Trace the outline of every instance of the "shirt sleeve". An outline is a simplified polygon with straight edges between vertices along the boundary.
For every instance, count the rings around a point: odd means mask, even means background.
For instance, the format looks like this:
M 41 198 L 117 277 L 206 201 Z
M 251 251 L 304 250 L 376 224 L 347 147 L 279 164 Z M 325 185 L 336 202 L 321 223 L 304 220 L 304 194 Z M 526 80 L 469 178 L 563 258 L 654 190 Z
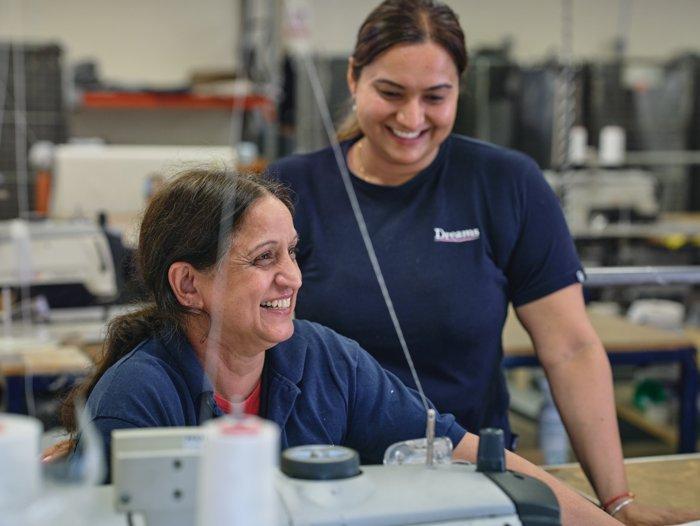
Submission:
M 424 437 L 426 428 L 426 412 L 418 393 L 404 385 L 396 376 L 385 370 L 366 352 L 353 342 L 356 347 L 357 360 L 353 387 L 351 385 L 348 421 L 347 445 L 359 451 L 364 463 L 381 463 L 386 449 L 395 442 Z M 438 414 L 436 421 L 436 436 L 448 436 L 456 446 L 467 432 L 458 425 L 452 414 Z M 429 402 L 430 407 L 435 407 Z
M 185 425 L 185 418 L 178 394 L 166 374 L 152 364 L 138 360 L 126 360 L 111 369 L 99 380 L 88 399 L 86 409 L 88 415 L 102 441 L 108 473 L 111 462 L 111 453 L 112 431 L 119 429 L 179 426 Z
M 508 277 L 510 298 L 514 306 L 519 306 L 543 297 L 565 287 L 583 280 L 583 271 L 560 205 L 557 198 L 534 161 L 526 157 L 523 170 L 519 179 L 517 204 L 519 221 L 517 236 L 506 271 Z

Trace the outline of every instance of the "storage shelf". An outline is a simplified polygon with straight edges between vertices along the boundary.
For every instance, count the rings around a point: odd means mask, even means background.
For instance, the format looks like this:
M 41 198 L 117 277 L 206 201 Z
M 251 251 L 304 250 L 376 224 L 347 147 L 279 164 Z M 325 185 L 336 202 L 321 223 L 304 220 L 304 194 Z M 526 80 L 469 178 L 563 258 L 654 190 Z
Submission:
M 259 109 L 265 109 L 270 110 L 274 109 L 272 101 L 263 95 L 250 95 L 242 97 L 198 95 L 187 93 L 126 92 L 110 91 L 91 91 L 82 93 L 82 107 L 92 109 L 223 109 L 227 110 L 238 109 L 248 110 Z
M 646 417 L 643 412 L 639 410 L 631 404 L 632 394 L 633 389 L 631 385 L 625 385 L 621 386 L 616 384 L 615 389 L 616 410 L 619 418 L 634 426 L 670 446 L 676 447 L 678 443 L 678 434 L 674 426 L 670 424 L 666 425 L 653 422 Z

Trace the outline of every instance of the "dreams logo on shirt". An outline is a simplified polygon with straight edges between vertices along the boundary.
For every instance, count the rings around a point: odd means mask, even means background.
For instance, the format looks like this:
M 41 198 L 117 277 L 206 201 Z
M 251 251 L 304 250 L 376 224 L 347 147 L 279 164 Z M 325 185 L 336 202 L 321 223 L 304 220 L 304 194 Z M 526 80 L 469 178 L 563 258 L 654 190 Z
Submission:
M 434 227 L 434 242 L 442 242 L 459 243 L 473 241 L 480 238 L 480 232 L 478 228 L 474 228 L 455 231 L 447 231 L 438 227 Z

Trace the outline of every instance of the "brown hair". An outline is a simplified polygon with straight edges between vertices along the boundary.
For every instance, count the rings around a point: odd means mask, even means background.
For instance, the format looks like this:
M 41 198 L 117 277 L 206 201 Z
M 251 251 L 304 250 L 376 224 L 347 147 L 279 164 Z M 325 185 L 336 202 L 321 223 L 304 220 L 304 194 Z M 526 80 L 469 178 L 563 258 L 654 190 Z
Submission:
M 463 31 L 459 23 L 458 17 L 450 7 L 436 0 L 385 0 L 369 14 L 359 29 L 353 55 L 352 77 L 358 80 L 363 69 L 382 53 L 399 44 L 417 44 L 431 41 L 441 46 L 451 57 L 461 77 L 468 65 L 468 55 Z M 338 130 L 338 140 L 346 140 L 362 134 L 354 112 L 350 111 Z
M 101 358 L 96 365 L 95 373 L 71 391 L 62 406 L 62 420 L 68 431 L 74 434 L 77 430 L 75 404 L 78 399 L 85 400 L 106 370 L 134 348 L 138 343 L 164 329 L 183 330 L 187 316 L 203 314 L 180 304 L 170 286 L 167 272 L 173 263 L 179 261 L 188 262 L 199 270 L 206 270 L 217 264 L 228 247 L 219 248 L 220 242 L 230 243 L 251 205 L 261 198 L 270 195 L 276 197 L 292 212 L 292 201 L 283 185 L 262 176 L 236 173 L 225 169 L 198 168 L 181 173 L 165 185 L 153 196 L 144 214 L 140 230 L 137 260 L 140 276 L 149 295 L 150 303 L 136 311 L 117 317 L 109 323 Z

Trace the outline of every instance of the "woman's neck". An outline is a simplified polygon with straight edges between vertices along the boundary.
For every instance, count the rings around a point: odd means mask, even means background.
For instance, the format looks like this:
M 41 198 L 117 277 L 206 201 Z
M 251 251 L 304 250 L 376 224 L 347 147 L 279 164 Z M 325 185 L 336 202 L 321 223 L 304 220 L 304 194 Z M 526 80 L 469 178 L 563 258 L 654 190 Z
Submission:
M 354 143 L 348 154 L 349 167 L 358 178 L 372 184 L 383 186 L 398 186 L 406 183 L 431 164 L 437 154 L 437 148 L 434 154 L 416 164 L 404 165 L 385 160 L 375 152 L 372 145 L 365 136 Z
M 215 392 L 228 400 L 236 402 L 245 400 L 249 396 L 261 379 L 265 356 L 265 350 L 255 353 L 246 353 L 236 352 L 233 346 L 229 346 L 192 335 L 191 331 L 187 331 L 189 340 L 193 347 L 196 355 L 213 385 Z

